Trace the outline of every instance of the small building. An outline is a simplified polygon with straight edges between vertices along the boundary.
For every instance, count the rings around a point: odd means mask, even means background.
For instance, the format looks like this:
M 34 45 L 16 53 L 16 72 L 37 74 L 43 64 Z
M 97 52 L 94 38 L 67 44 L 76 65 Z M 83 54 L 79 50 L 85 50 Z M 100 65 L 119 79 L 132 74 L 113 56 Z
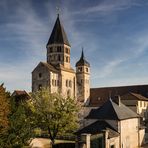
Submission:
M 87 125 L 87 126 L 80 129 L 76 132 L 78 138 L 76 147 L 81 148 L 93 148 L 97 147 L 102 148 L 125 148 L 123 147 L 130 148 L 135 148 L 140 147 L 143 143 L 144 145 L 144 136 L 145 130 L 140 124 L 139 119 L 139 115 L 127 107 L 121 102 L 119 97 L 114 100 L 109 99 L 106 103 L 100 107 L 96 109 L 92 109 L 88 115 L 88 116 L 84 119 L 89 121 L 91 123 Z
M 14 91 L 11 96 L 16 99 L 14 100 L 17 102 L 18 102 L 30 99 L 31 98 L 29 94 L 24 90 L 14 90 Z

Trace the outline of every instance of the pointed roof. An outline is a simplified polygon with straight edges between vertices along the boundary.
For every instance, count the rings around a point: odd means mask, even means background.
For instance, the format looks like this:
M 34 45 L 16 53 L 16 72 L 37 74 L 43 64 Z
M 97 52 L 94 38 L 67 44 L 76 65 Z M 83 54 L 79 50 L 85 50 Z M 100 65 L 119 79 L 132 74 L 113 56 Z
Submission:
M 50 37 L 48 41 L 47 46 L 51 44 L 65 44 L 69 46 L 70 46 L 69 42 L 67 38 L 67 36 L 62 25 L 60 21 L 59 14 L 58 16 L 53 29 Z
M 111 138 L 119 136 L 119 132 L 118 134 L 117 130 L 116 130 L 111 126 L 113 125 L 111 125 L 106 121 L 99 121 L 99 120 L 83 128 L 78 130 L 75 134 L 79 135 L 80 134 L 84 133 L 91 134 L 97 134 L 103 132 L 104 130 L 108 130 L 109 132 L 109 138 Z
M 84 56 L 83 49 L 82 50 L 82 51 L 80 59 L 76 64 L 76 68 L 78 66 L 86 66 L 90 67 L 90 66 L 89 62 L 87 62 Z
M 105 120 L 103 119 L 110 120 L 118 120 L 118 121 L 126 119 L 135 118 L 139 117 L 138 114 L 137 114 L 130 109 L 120 102 L 120 105 L 118 105 L 115 103 L 110 99 L 104 104 L 104 105 L 97 109 L 92 109 L 88 116 L 85 118 L 90 119 L 101 119 Z

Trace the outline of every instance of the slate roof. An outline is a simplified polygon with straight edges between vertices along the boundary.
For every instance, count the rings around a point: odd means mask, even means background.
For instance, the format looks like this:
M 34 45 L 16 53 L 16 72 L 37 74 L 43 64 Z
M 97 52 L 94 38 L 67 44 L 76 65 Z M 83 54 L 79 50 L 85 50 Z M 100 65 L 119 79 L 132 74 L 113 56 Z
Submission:
M 84 133 L 91 134 L 97 134 L 103 132 L 104 130 L 108 130 L 109 134 L 109 138 L 111 138 L 116 137 L 120 134 L 112 128 L 106 121 L 99 121 L 99 120 L 81 129 L 76 132 L 77 135 Z
M 67 36 L 63 27 L 60 21 L 60 20 L 59 16 L 58 16 L 53 29 L 50 37 L 48 41 L 47 46 L 51 44 L 66 44 L 66 45 L 70 46 Z
M 86 118 L 87 119 L 94 119 L 109 120 L 118 120 L 118 121 L 132 118 L 136 118 L 139 117 L 138 114 L 137 114 L 130 109 L 120 102 L 120 105 L 118 105 L 115 103 L 110 99 L 105 103 L 103 103 L 105 104 L 97 109 L 92 109 L 89 114 Z
M 148 85 L 135 85 L 131 86 L 125 86 L 109 87 L 95 88 L 91 88 L 90 91 L 90 98 L 89 105 L 87 106 L 97 107 L 101 106 L 107 101 L 109 97 L 115 97 L 113 96 L 118 95 L 122 96 L 126 94 L 131 92 L 134 93 L 141 94 L 143 96 L 148 98 Z
M 84 56 L 83 49 L 81 55 L 81 56 L 79 61 L 76 63 L 76 67 L 79 66 L 86 66 L 90 67 L 89 61 L 88 63 Z
M 121 95 L 121 100 L 137 100 L 144 101 L 148 101 L 148 98 L 145 97 L 140 94 L 134 93 L 130 93 L 126 94 L 122 96 Z M 129 97 L 132 96 L 134 97 Z

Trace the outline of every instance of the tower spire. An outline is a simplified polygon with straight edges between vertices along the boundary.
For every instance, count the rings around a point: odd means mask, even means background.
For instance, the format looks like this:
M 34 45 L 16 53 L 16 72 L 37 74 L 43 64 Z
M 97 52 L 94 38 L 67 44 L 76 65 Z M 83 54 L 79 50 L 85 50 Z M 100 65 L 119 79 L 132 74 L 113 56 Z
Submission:
M 82 46 L 81 58 L 82 60 L 84 57 L 84 55 L 83 48 Z

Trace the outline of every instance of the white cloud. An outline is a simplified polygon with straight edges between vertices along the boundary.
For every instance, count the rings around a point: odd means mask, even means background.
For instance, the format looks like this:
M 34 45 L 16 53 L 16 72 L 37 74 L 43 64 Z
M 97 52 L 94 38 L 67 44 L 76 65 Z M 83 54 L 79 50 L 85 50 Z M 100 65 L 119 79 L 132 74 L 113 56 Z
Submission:
M 101 2 L 100 1 L 98 5 L 93 6 L 83 9 L 79 11 L 74 12 L 74 14 L 84 14 L 97 13 L 106 14 L 106 13 L 108 14 L 115 11 L 118 11 L 127 9 L 133 6 L 141 6 L 140 2 L 138 2 L 135 0 L 105 0 Z

